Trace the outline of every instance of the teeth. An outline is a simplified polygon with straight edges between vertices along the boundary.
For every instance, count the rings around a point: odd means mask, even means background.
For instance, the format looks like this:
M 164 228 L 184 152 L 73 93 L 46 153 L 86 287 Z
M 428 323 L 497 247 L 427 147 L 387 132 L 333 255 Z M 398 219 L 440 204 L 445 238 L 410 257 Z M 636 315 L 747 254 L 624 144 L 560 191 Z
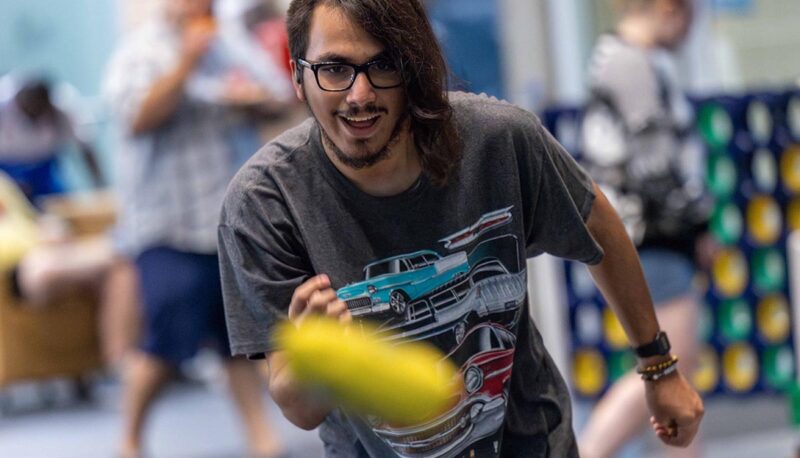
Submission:
M 377 118 L 378 117 L 376 114 L 375 116 L 371 116 L 369 117 L 363 118 L 345 117 L 346 120 L 350 122 L 363 122 L 370 121 Z

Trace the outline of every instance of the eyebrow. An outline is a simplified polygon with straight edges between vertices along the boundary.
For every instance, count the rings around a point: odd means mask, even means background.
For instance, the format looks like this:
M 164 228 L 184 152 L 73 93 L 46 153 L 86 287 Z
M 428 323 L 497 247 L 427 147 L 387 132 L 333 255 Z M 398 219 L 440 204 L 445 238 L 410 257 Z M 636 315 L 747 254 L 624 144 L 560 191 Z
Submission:
M 334 53 L 325 53 L 317 57 L 316 62 L 327 62 L 348 63 L 352 64 L 353 62 L 348 58 L 344 56 Z M 382 51 L 364 61 L 366 62 L 364 63 L 387 58 L 389 54 L 385 51 Z

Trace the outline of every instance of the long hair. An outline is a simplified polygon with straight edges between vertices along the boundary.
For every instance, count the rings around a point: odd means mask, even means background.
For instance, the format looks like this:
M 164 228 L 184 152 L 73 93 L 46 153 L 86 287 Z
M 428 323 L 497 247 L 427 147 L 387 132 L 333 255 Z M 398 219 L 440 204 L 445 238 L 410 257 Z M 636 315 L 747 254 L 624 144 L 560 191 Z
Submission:
M 316 6 L 323 4 L 339 9 L 385 46 L 387 54 L 401 70 L 403 78 L 414 141 L 420 153 L 422 166 L 434 184 L 441 186 L 447 183 L 453 170 L 460 162 L 463 146 L 453 119 L 453 110 L 447 95 L 447 82 L 448 72 L 444 57 L 420 0 L 293 0 L 288 11 L 287 24 L 290 51 L 293 59 L 304 58 L 307 50 L 312 15 Z M 296 78 L 302 82 L 302 72 Z

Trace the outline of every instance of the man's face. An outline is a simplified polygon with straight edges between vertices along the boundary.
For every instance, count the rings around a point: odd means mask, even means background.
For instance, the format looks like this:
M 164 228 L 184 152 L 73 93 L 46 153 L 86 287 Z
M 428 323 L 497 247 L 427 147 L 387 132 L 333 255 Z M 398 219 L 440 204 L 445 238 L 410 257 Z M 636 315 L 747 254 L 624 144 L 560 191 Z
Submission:
M 211 12 L 211 0 L 170 0 L 166 3 L 167 13 L 169 18 L 178 24 L 182 24 L 192 19 L 199 17 L 208 16 Z
M 343 164 L 356 169 L 370 166 L 391 155 L 393 145 L 405 144 L 409 131 L 406 113 L 406 99 L 403 87 L 387 89 L 375 89 L 370 83 L 365 73 L 359 73 L 349 91 L 327 92 L 319 88 L 314 73 L 309 68 L 299 67 L 303 72 L 302 84 L 295 81 L 295 89 L 298 97 L 306 103 L 323 130 L 323 140 L 327 150 L 335 155 Z M 362 64 L 373 60 L 385 51 L 384 46 L 341 11 L 323 4 L 316 7 L 312 17 L 307 51 L 304 59 L 310 62 L 342 62 L 354 64 Z M 295 72 L 298 63 L 292 62 Z
M 676 49 L 684 42 L 688 35 L 693 19 L 693 6 L 691 0 L 662 0 L 658 9 L 659 19 L 658 40 L 660 45 L 670 49 Z

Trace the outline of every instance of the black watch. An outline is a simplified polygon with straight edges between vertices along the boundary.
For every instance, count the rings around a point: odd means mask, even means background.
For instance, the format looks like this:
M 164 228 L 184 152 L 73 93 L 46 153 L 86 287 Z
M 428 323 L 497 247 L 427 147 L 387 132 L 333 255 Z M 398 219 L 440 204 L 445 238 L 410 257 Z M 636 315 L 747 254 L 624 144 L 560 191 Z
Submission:
M 659 331 L 653 341 L 635 348 L 634 350 L 637 356 L 641 358 L 645 358 L 655 356 L 663 356 L 668 354 L 671 348 L 670 343 L 665 332 Z

